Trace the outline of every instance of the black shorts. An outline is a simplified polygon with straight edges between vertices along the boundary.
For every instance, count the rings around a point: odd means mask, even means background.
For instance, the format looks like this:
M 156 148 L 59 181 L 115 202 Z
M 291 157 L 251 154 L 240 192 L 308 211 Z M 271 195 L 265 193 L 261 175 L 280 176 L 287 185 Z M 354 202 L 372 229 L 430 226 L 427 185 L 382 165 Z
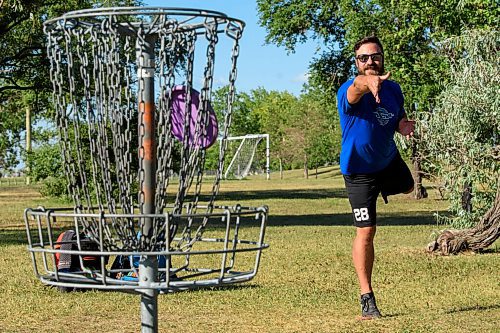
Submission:
M 386 168 L 379 172 L 371 174 L 358 174 L 344 175 L 344 180 L 353 214 L 354 224 L 357 227 L 364 227 L 376 225 L 376 202 L 380 192 L 386 204 L 387 202 L 387 196 L 408 192 L 414 187 L 414 181 L 411 172 L 398 153 L 396 156 Z

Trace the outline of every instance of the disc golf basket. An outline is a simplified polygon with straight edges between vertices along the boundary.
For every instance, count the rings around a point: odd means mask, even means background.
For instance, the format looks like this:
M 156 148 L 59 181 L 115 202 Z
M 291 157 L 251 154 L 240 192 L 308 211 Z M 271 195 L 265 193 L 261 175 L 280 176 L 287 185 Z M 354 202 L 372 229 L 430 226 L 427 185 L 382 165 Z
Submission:
M 44 284 L 64 288 L 114 290 L 141 294 L 141 326 L 143 332 L 157 332 L 157 294 L 196 288 L 219 286 L 248 281 L 257 274 L 262 250 L 268 246 L 263 242 L 267 218 L 267 207 L 247 207 L 215 204 L 222 172 L 233 103 L 239 43 L 244 23 L 219 12 L 177 8 L 127 7 L 75 11 L 45 22 L 54 103 L 64 169 L 68 182 L 68 191 L 74 203 L 72 208 L 47 208 L 25 209 L 26 230 L 35 274 Z M 215 51 L 220 38 L 228 42 L 229 79 L 226 109 L 217 116 L 210 103 L 215 65 Z M 218 166 L 213 182 L 203 177 L 207 149 L 215 149 L 216 137 L 220 137 Z M 58 270 L 60 262 L 69 258 L 77 262 L 76 269 Z M 62 240 L 57 237 L 63 230 L 72 230 L 74 238 Z M 97 258 L 98 264 L 86 265 L 88 257 Z M 202 191 L 203 184 L 209 187 L 209 191 Z

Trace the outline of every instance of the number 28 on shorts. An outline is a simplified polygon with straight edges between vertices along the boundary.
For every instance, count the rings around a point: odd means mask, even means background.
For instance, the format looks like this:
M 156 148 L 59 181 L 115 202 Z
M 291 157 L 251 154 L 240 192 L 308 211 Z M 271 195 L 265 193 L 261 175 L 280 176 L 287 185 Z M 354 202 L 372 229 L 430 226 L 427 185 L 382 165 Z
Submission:
M 354 210 L 353 208 L 353 213 L 356 220 L 357 221 L 365 221 L 369 220 L 369 215 L 368 208 L 355 208 Z

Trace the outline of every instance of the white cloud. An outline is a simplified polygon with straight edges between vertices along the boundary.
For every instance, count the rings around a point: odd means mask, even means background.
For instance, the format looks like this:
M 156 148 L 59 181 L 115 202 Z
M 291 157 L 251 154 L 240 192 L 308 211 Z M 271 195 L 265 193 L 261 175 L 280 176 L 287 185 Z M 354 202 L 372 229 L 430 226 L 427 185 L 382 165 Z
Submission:
M 295 76 L 292 80 L 292 82 L 303 83 L 307 82 L 310 76 L 311 75 L 307 72 Z
M 213 78 L 213 87 L 215 88 L 224 86 L 228 84 L 229 84 L 228 79 L 220 76 L 219 77 L 215 76 Z M 197 81 L 200 86 L 203 86 L 204 80 L 204 78 L 203 77 L 199 77 Z

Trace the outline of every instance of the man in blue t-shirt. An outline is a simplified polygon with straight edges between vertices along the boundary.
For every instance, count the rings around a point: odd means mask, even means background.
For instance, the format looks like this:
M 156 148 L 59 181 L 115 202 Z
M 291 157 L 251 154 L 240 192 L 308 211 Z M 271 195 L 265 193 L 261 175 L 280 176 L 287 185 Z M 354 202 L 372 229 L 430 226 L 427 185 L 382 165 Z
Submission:
M 354 47 L 355 59 L 358 75 L 341 86 L 337 94 L 339 115 L 342 132 L 342 145 L 340 157 L 340 164 L 353 214 L 356 231 L 352 252 L 353 262 L 360 285 L 362 310 L 362 319 L 373 319 L 381 316 L 376 304 L 371 284 L 372 271 L 374 259 L 374 247 L 373 242 L 376 230 L 376 201 L 380 193 L 387 204 L 387 195 L 412 192 L 414 183 L 411 173 L 399 154 L 394 141 L 394 133 L 398 132 L 409 139 L 414 134 L 414 122 L 407 119 L 403 105 L 404 100 L 400 85 L 388 79 L 391 73 L 384 74 L 384 57 L 382 44 L 376 36 L 362 38 Z

